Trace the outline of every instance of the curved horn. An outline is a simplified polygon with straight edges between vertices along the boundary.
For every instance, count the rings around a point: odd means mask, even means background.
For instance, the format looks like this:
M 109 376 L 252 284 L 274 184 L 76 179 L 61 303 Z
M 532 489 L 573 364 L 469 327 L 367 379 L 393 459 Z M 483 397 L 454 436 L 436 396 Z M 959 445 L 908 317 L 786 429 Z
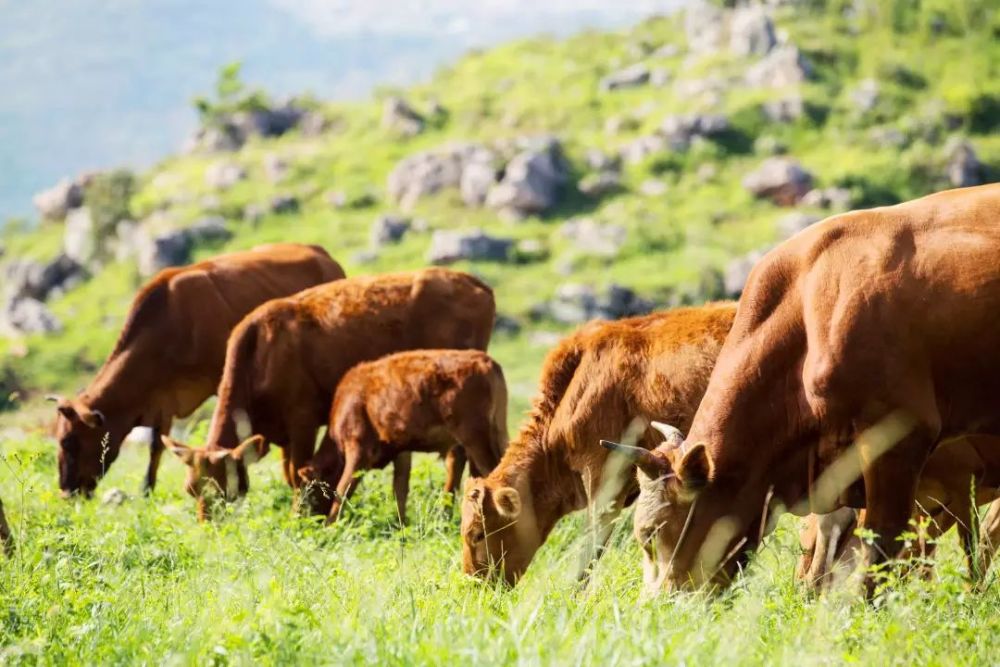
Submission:
M 661 422 L 651 421 L 650 426 L 660 433 L 664 438 L 665 442 L 672 447 L 680 446 L 684 442 L 684 437 L 680 430 L 670 425 Z
M 45 396 L 45 400 L 47 401 L 54 402 L 59 402 L 63 400 L 63 399 L 60 395 L 54 394 L 49 394 Z
M 648 476 L 655 479 L 672 472 L 669 462 L 664 458 L 656 455 L 641 447 L 627 445 L 605 440 L 600 440 L 601 446 L 611 451 L 620 453 L 630 460 Z

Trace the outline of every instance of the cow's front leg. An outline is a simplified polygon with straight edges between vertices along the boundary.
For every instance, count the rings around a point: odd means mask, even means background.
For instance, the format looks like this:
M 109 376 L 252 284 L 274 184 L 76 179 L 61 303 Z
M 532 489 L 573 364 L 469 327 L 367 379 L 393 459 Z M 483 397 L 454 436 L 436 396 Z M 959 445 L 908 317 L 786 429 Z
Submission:
M 156 486 L 158 470 L 161 460 L 162 455 L 165 449 L 161 436 L 170 434 L 172 422 L 169 419 L 151 428 L 151 439 L 149 453 L 149 461 L 142 487 L 143 495 L 147 496 L 151 495 Z

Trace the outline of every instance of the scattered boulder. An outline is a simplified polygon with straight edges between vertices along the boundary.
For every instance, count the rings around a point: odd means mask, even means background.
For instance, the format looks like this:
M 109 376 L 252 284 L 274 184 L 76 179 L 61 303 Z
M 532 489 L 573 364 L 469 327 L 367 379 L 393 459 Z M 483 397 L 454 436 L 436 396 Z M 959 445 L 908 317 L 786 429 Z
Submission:
M 143 229 L 137 236 L 137 264 L 140 274 L 144 276 L 151 276 L 163 269 L 173 266 L 183 265 L 189 261 L 192 244 L 192 240 L 186 230 L 180 229 L 152 234 Z
M 425 118 L 407 103 L 403 98 L 392 96 L 384 101 L 381 124 L 383 129 L 407 137 L 415 136 L 423 131 L 425 124 Z
M 590 218 L 581 218 L 568 221 L 561 226 L 560 230 L 563 237 L 572 241 L 577 249 L 587 254 L 608 258 L 617 256 L 625 242 L 627 235 L 627 231 L 623 226 L 615 224 L 601 224 Z
M 586 151 L 585 156 L 585 163 L 591 169 L 598 172 L 605 171 L 620 171 L 621 165 L 621 160 L 620 156 L 607 153 L 597 148 L 591 148 Z
M 227 228 L 225 219 L 220 216 L 210 216 L 198 220 L 184 231 L 192 244 L 195 245 L 202 243 L 220 242 L 228 240 L 233 236 L 232 232 Z
M 777 44 L 773 22 L 761 6 L 757 5 L 752 5 L 738 9 L 733 12 L 730 28 L 730 50 L 734 55 L 742 57 L 767 55 Z
M 0 331 L 11 338 L 23 334 L 49 334 L 59 332 L 62 328 L 61 323 L 41 301 L 30 297 L 8 300 L 0 311 Z
M 336 209 L 355 209 L 366 208 L 374 205 L 378 201 L 372 192 L 364 192 L 349 194 L 342 190 L 332 190 L 325 193 L 323 197 L 327 204 Z
M 271 198 L 269 204 L 269 208 L 272 213 L 279 214 L 284 214 L 297 213 L 300 209 L 300 201 L 295 195 L 279 194 Z
M 769 121 L 777 123 L 791 123 L 801 118 L 805 112 L 805 104 L 800 94 L 796 93 L 791 95 L 777 99 L 768 101 L 763 104 L 763 110 L 765 115 Z
M 651 156 L 666 152 L 669 147 L 667 140 L 661 134 L 652 134 L 638 137 L 622 146 L 619 150 L 619 154 L 624 161 L 629 164 L 636 164 L 642 162 Z
M 130 499 L 128 494 L 118 488 L 110 488 L 102 495 L 102 505 L 120 506 Z
M 978 185 L 985 183 L 984 168 L 971 144 L 966 141 L 957 138 L 950 141 L 945 148 L 945 152 L 948 157 L 947 174 L 949 181 L 953 187 L 966 187 Z
M 749 86 L 765 88 L 782 88 L 799 84 L 807 80 L 812 74 L 811 67 L 798 48 L 791 44 L 785 44 L 774 49 L 762 60 L 748 68 L 745 75 L 746 82 Z
M 650 79 L 650 70 L 644 63 L 637 63 L 607 75 L 599 81 L 599 89 L 602 91 L 610 91 L 628 88 L 632 88 L 646 85 Z
M 463 169 L 460 180 L 460 191 L 463 202 L 469 207 L 479 207 L 484 205 L 490 190 L 495 184 L 497 180 L 496 169 L 492 163 L 476 159 L 466 164 Z
M 445 189 L 460 187 L 465 166 L 473 164 L 493 164 L 496 158 L 495 153 L 481 144 L 469 143 L 455 143 L 434 150 L 419 152 L 405 158 L 399 162 L 388 176 L 387 189 L 392 200 L 404 210 L 410 210 L 420 198 L 435 194 Z
M 772 157 L 767 159 L 754 171 L 746 175 L 742 182 L 743 187 L 757 198 L 766 198 L 781 206 L 790 206 L 798 202 L 812 187 L 813 177 L 796 159 L 785 157 Z
M 884 149 L 896 149 L 905 148 L 910 142 L 909 136 L 900 129 L 892 126 L 873 127 L 868 134 L 868 138 L 876 147 Z
M 869 78 L 860 82 L 857 87 L 850 91 L 849 98 L 853 106 L 855 111 L 861 114 L 867 113 L 873 110 L 879 101 L 880 88 L 876 80 Z
M 847 210 L 851 208 L 853 204 L 853 199 L 851 191 L 847 188 L 835 187 L 813 189 L 804 195 L 800 203 L 801 205 L 835 210 Z
M 501 313 L 497 313 L 494 322 L 493 329 L 494 333 L 498 333 L 513 336 L 521 332 L 522 327 L 521 323 L 517 319 Z
M 622 184 L 620 172 L 615 171 L 601 171 L 601 172 L 589 174 L 580 180 L 578 187 L 579 191 L 586 196 L 592 198 L 600 198 L 618 192 L 622 190 Z
M 253 225 L 255 225 L 263 219 L 267 213 L 267 209 L 259 203 L 250 203 L 244 207 L 242 215 L 243 221 Z
M 779 219 L 776 224 L 778 233 L 781 240 L 786 239 L 805 229 L 815 223 L 821 220 L 821 217 L 803 212 L 793 212 Z
M 639 187 L 639 192 L 643 195 L 649 197 L 656 197 L 665 195 L 669 189 L 667 183 L 661 180 L 649 178 L 643 181 Z
M 263 166 L 266 179 L 272 184 L 276 184 L 285 180 L 289 176 L 290 166 L 287 160 L 280 156 L 275 154 L 267 154 L 263 160 Z
M 88 265 L 97 259 L 100 249 L 97 236 L 97 231 L 89 208 L 85 207 L 73 209 L 66 218 L 63 240 L 64 253 L 70 258 L 81 265 Z
M 234 151 L 239 149 L 252 137 L 278 137 L 296 127 L 307 112 L 290 100 L 273 106 L 234 112 L 215 119 L 212 125 L 199 128 L 184 144 L 183 151 L 189 153 L 196 152 L 209 153 Z
M 534 319 L 549 319 L 565 324 L 578 324 L 595 319 L 611 320 L 645 314 L 653 310 L 654 305 L 651 301 L 641 298 L 630 288 L 612 284 L 601 294 L 591 286 L 577 283 L 566 283 L 558 287 L 552 300 L 535 306 L 530 312 Z
M 682 114 L 667 116 L 660 126 L 659 131 L 665 138 L 669 147 L 674 150 L 686 150 L 696 137 L 711 137 L 726 131 L 729 127 L 728 119 L 724 116 L 719 114 Z
M 59 221 L 65 218 L 68 212 L 72 209 L 82 206 L 84 198 L 84 189 L 81 181 L 64 178 L 55 185 L 48 189 L 37 193 L 33 198 L 33 204 L 43 218 L 48 220 Z
M 546 260 L 549 256 L 549 250 L 545 243 L 540 239 L 523 239 L 517 242 L 516 247 L 516 258 L 519 263 L 537 262 Z
M 680 54 L 680 48 L 675 44 L 667 43 L 654 50 L 650 55 L 651 58 L 667 59 L 675 57 Z
M 405 217 L 388 214 L 379 216 L 372 225 L 370 232 L 370 244 L 373 248 L 377 248 L 390 244 L 394 244 L 400 242 L 406 233 L 411 227 L 411 220 Z
M 433 233 L 427 259 L 431 264 L 447 264 L 462 260 L 479 261 L 496 261 L 503 262 L 508 260 L 514 244 L 514 239 L 493 237 L 488 235 L 480 229 L 472 230 L 438 230 Z
M 486 203 L 489 207 L 516 217 L 522 217 L 529 214 L 545 212 L 556 204 L 560 190 L 568 178 L 568 167 L 563 156 L 559 142 L 552 138 L 542 138 L 537 145 L 518 154 L 507 164 L 503 179 L 489 190 Z
M 723 274 L 723 283 L 727 297 L 735 299 L 739 298 L 754 266 L 771 248 L 765 248 L 753 251 L 728 263 Z
M 3 266 L 0 275 L 3 279 L 3 294 L 0 295 L 9 301 L 27 298 L 45 301 L 53 292 L 69 290 L 86 278 L 87 273 L 83 266 L 65 254 L 61 254 L 54 259 L 45 263 L 22 259 L 14 259 Z
M 702 0 L 695 3 L 687 8 L 684 19 L 684 28 L 689 50 L 695 54 L 704 54 L 717 51 L 724 39 L 725 14 L 721 8 Z
M 229 161 L 221 161 L 210 165 L 206 170 L 204 176 L 206 185 L 217 190 L 226 190 L 247 178 L 247 174 L 246 169 L 237 163 Z
M 672 75 L 668 69 L 661 67 L 650 69 L 649 85 L 655 88 L 663 88 L 669 85 L 672 80 Z

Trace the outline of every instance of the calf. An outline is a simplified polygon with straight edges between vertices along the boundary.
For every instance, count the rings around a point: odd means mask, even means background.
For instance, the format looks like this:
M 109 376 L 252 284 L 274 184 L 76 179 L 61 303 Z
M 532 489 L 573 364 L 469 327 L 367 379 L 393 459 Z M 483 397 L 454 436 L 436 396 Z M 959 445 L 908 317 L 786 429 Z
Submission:
M 312 462 L 298 472 L 303 481 L 312 484 L 309 500 L 314 513 L 326 515 L 331 523 L 340 515 L 341 504 L 357 489 L 356 472 L 394 463 L 393 485 L 399 519 L 405 524 L 411 457 L 411 452 L 434 452 L 446 457 L 447 474 L 444 491 L 454 495 L 467 458 L 475 475 L 493 470 L 507 446 L 507 391 L 501 366 L 479 350 L 418 350 L 394 354 L 372 362 L 360 364 L 347 373 L 338 385 L 330 413 L 327 432 Z
M 163 270 L 139 290 L 132 303 L 128 318 L 110 355 L 89 386 L 74 399 L 52 398 L 58 402 L 55 434 L 58 441 L 59 486 L 64 497 L 80 492 L 89 497 L 105 472 L 116 459 L 125 436 L 136 426 L 152 427 L 153 432 L 144 488 L 153 490 L 163 447 L 160 436 L 169 433 L 173 419 L 187 416 L 214 393 L 222 374 L 227 339 L 234 326 L 251 310 L 270 299 L 291 295 L 305 288 L 345 277 L 342 268 L 320 247 L 295 244 L 273 244 L 217 257 L 188 266 Z
M 462 508 L 463 569 L 466 573 L 486 577 L 501 575 L 509 584 L 517 581 L 560 518 L 578 509 L 589 508 L 597 528 L 592 548 L 585 550 L 584 566 L 599 554 L 615 517 L 635 491 L 631 470 L 606 465 L 607 452 L 599 446 L 599 439 L 632 431 L 644 447 L 653 447 L 658 441 L 648 428 L 651 418 L 665 416 L 684 427 L 689 423 L 705 389 L 715 359 L 734 318 L 735 304 L 724 303 L 676 310 L 612 322 L 597 322 L 585 326 L 564 340 L 547 355 L 542 371 L 539 394 L 527 421 L 489 477 L 467 481 Z
M 287 298 L 273 300 L 256 309 L 239 324 L 230 337 L 219 395 L 205 449 L 197 451 L 164 436 L 165 444 L 190 467 L 187 490 L 198 498 L 199 516 L 205 518 L 204 490 L 207 482 L 231 501 L 247 492 L 247 482 L 244 456 L 259 458 L 270 443 L 283 447 L 283 473 L 288 484 L 297 490 L 301 480 L 298 472 L 313 457 L 318 429 L 325 423 L 336 386 L 348 370 L 359 363 L 408 349 L 486 349 L 492 329 L 496 306 L 492 290 L 481 281 L 465 273 L 435 268 L 412 272 L 348 279 L 316 287 Z
M 686 440 L 661 444 L 655 452 L 637 453 L 643 496 L 635 514 L 637 535 L 648 545 L 655 587 L 726 586 L 770 528 L 782 507 L 800 514 L 829 512 L 844 506 L 866 509 L 863 526 L 877 536 L 863 546 L 864 565 L 877 565 L 895 557 L 913 509 L 920 475 L 937 442 L 967 435 L 1000 436 L 1000 317 L 1000 225 L 1000 184 L 943 192 L 903 204 L 834 216 L 797 234 L 766 255 L 752 271 L 734 322 Z M 866 593 L 875 593 L 877 571 L 866 567 Z M 994 445 L 988 456 L 1000 454 Z

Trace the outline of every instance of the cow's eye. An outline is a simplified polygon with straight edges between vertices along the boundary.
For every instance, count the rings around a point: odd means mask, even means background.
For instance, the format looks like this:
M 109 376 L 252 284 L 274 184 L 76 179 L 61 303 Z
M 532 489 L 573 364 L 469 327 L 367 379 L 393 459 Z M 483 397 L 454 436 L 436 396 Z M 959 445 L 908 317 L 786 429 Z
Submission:
M 476 531 L 469 534 L 469 540 L 471 544 L 478 544 L 483 541 L 485 536 L 483 532 L 479 531 Z

